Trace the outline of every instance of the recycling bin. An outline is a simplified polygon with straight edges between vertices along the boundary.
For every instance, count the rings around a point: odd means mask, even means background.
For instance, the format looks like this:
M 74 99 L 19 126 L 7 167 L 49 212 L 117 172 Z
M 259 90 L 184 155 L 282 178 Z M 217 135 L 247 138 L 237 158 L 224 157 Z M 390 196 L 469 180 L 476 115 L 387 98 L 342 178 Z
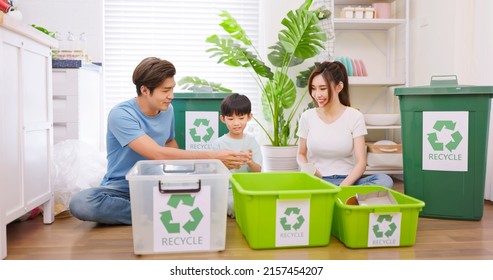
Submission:
M 262 172 L 260 173 L 232 173 L 230 180 L 233 190 L 233 196 L 237 223 L 250 248 L 257 249 L 327 246 L 330 241 L 335 197 L 341 188 L 322 179 L 304 172 Z
M 488 147 L 488 140 L 493 132 L 489 131 L 491 102 L 493 95 L 493 86 L 481 86 L 459 85 L 456 76 L 433 76 L 429 86 L 405 87 L 395 89 L 395 94 L 399 99 L 401 114 L 404 181 L 404 192 L 408 195 L 424 201 L 426 204 L 419 216 L 439 218 L 467 220 L 481 220 L 483 213 L 485 180 L 487 167 L 486 163 Z
M 210 150 L 212 141 L 227 133 L 227 127 L 219 120 L 220 110 L 220 105 L 224 98 L 231 93 L 204 92 L 202 93 L 175 93 L 174 98 L 172 102 L 174 110 L 175 120 L 175 138 L 180 148 L 188 150 Z
M 137 162 L 126 176 L 129 184 L 131 204 L 132 226 L 134 253 L 138 255 L 149 254 L 181 253 L 219 251 L 225 251 L 228 189 L 231 173 L 220 160 L 143 160 Z
M 416 241 L 416 236 L 418 224 L 418 217 L 423 208 L 425 203 L 419 200 L 388 188 L 380 186 L 342 186 L 340 192 L 336 194 L 332 227 L 332 235 L 341 241 L 347 248 L 369 248 L 390 247 L 413 246 Z M 358 205 L 347 202 L 356 195 L 362 195 L 379 191 L 384 191 L 389 193 L 395 200 L 396 204 Z

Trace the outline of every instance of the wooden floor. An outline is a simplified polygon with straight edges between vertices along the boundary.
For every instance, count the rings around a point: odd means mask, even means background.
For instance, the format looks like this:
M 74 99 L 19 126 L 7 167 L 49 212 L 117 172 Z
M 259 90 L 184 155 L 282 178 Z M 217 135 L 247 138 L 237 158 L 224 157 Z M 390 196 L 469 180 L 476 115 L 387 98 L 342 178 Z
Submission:
M 221 252 L 162 254 L 137 256 L 133 252 L 132 230 L 130 226 L 104 226 L 89 222 L 82 222 L 72 217 L 64 218 L 57 218 L 52 225 L 44 225 L 40 216 L 32 220 L 21 222 L 13 222 L 7 226 L 8 254 L 6 259 L 15 260 L 35 260 L 39 259 L 56 260 L 63 259 L 92 260 L 163 259 L 184 260 L 188 259 L 199 260 L 205 259 L 214 260 L 273 260 L 277 259 L 296 260 L 324 260 L 328 259 L 347 260 L 391 260 L 395 259 L 420 260 L 438 259 L 443 260 L 455 259 L 462 260 L 493 260 L 493 202 L 485 201 L 483 217 L 481 221 L 471 221 L 419 218 L 415 245 L 410 247 L 357 249 L 350 249 L 346 247 L 336 238 L 332 237 L 328 246 L 291 249 L 254 250 L 249 248 L 234 219 L 228 218 L 227 227 L 226 250 Z M 402 190 L 402 182 L 395 187 Z

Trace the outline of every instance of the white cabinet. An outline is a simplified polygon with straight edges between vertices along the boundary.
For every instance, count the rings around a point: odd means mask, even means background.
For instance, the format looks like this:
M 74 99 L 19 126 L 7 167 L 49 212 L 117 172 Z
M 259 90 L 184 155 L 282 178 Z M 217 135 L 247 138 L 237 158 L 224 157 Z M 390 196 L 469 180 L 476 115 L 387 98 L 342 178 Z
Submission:
M 47 224 L 54 222 L 54 201 L 53 190 L 50 180 L 50 170 L 53 138 L 52 129 L 52 85 L 51 62 L 51 47 L 56 47 L 58 42 L 29 26 L 20 23 L 0 13 L 0 144 L 0 258 L 5 258 L 7 254 L 6 235 L 6 225 L 38 206 L 43 206 L 43 221 Z
M 385 0 L 381 1 L 367 0 L 334 0 L 333 16 L 335 36 L 334 56 L 339 57 L 346 57 L 363 61 L 365 65 L 367 76 L 349 76 L 351 104 L 365 114 L 374 113 L 399 113 L 397 98 L 394 95 L 394 86 L 406 86 L 408 82 L 409 10 L 409 0 Z M 390 4 L 390 18 L 347 18 L 341 13 L 345 7 L 370 7 L 375 2 L 384 2 Z M 367 126 L 369 133 L 366 140 L 372 142 L 385 139 L 400 142 L 401 136 L 400 124 L 390 126 Z M 367 174 L 375 173 L 402 174 L 402 168 L 378 169 L 367 168 Z
M 102 149 L 101 129 L 102 125 L 100 105 L 101 103 L 101 67 L 96 65 L 92 65 L 74 69 L 64 68 L 53 68 L 53 110 L 54 132 L 54 143 L 68 139 L 77 139 L 92 146 L 97 149 Z

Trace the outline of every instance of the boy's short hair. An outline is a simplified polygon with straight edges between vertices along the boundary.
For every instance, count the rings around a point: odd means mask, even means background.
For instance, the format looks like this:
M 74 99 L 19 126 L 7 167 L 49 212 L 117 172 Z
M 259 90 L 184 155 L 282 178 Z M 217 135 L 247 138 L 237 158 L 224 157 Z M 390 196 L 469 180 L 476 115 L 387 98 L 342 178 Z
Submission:
M 251 112 L 251 102 L 247 96 L 236 93 L 234 93 L 224 98 L 221 104 L 221 115 L 225 116 L 240 115 L 250 114 Z

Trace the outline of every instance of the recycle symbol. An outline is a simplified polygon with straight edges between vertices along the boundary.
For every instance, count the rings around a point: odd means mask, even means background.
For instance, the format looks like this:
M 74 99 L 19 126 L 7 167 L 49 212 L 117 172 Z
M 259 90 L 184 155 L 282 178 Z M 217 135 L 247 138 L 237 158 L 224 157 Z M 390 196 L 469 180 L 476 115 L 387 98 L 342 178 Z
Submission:
M 280 222 L 282 226 L 285 231 L 291 230 L 291 228 L 295 229 L 296 230 L 300 229 L 303 224 L 305 220 L 303 216 L 299 214 L 300 212 L 300 208 L 294 208 L 287 208 L 284 213 L 285 215 L 289 216 L 293 213 L 299 216 L 297 218 L 297 223 L 296 223 L 293 225 L 289 224 L 287 220 L 287 217 L 282 217 L 280 220 Z
M 428 133 L 428 141 L 432 147 L 434 151 L 444 151 L 444 146 L 451 152 L 457 148 L 463 138 L 459 131 L 455 131 L 451 135 L 452 140 L 451 140 L 446 144 L 439 142 L 436 132 Z M 455 130 L 456 122 L 449 120 L 437 120 L 433 128 L 436 131 L 440 132 L 444 128 L 451 131 Z
M 189 130 L 190 135 L 193 141 L 196 142 L 201 142 L 202 139 L 205 142 L 211 141 L 210 140 L 214 134 L 214 130 L 213 128 L 209 126 L 210 121 L 207 119 L 202 119 L 198 118 L 197 120 L 196 118 L 193 124 L 194 127 Z M 208 127 L 206 129 L 206 134 L 202 136 L 197 134 L 197 128 L 199 128 L 202 126 Z
M 388 228 L 389 228 L 386 232 L 381 231 L 381 230 L 378 224 L 373 225 L 373 229 L 372 227 L 373 232 L 377 238 L 381 238 L 385 235 L 387 238 L 391 237 L 397 228 L 397 227 L 393 221 L 392 223 L 392 218 L 394 218 L 390 215 L 380 215 L 377 219 L 377 223 L 381 224 L 385 221 L 389 222 Z
M 197 207 L 192 210 L 189 213 L 191 217 L 183 226 L 183 229 L 189 234 L 196 229 L 203 217 L 203 214 L 198 207 Z M 182 205 L 193 207 L 195 197 L 193 197 L 189 194 L 171 195 L 167 203 L 170 206 L 176 209 L 182 201 Z M 172 223 L 173 218 L 172 215 L 171 210 L 166 210 L 168 211 L 160 212 L 161 216 L 161 221 L 168 233 L 180 233 L 180 223 Z

